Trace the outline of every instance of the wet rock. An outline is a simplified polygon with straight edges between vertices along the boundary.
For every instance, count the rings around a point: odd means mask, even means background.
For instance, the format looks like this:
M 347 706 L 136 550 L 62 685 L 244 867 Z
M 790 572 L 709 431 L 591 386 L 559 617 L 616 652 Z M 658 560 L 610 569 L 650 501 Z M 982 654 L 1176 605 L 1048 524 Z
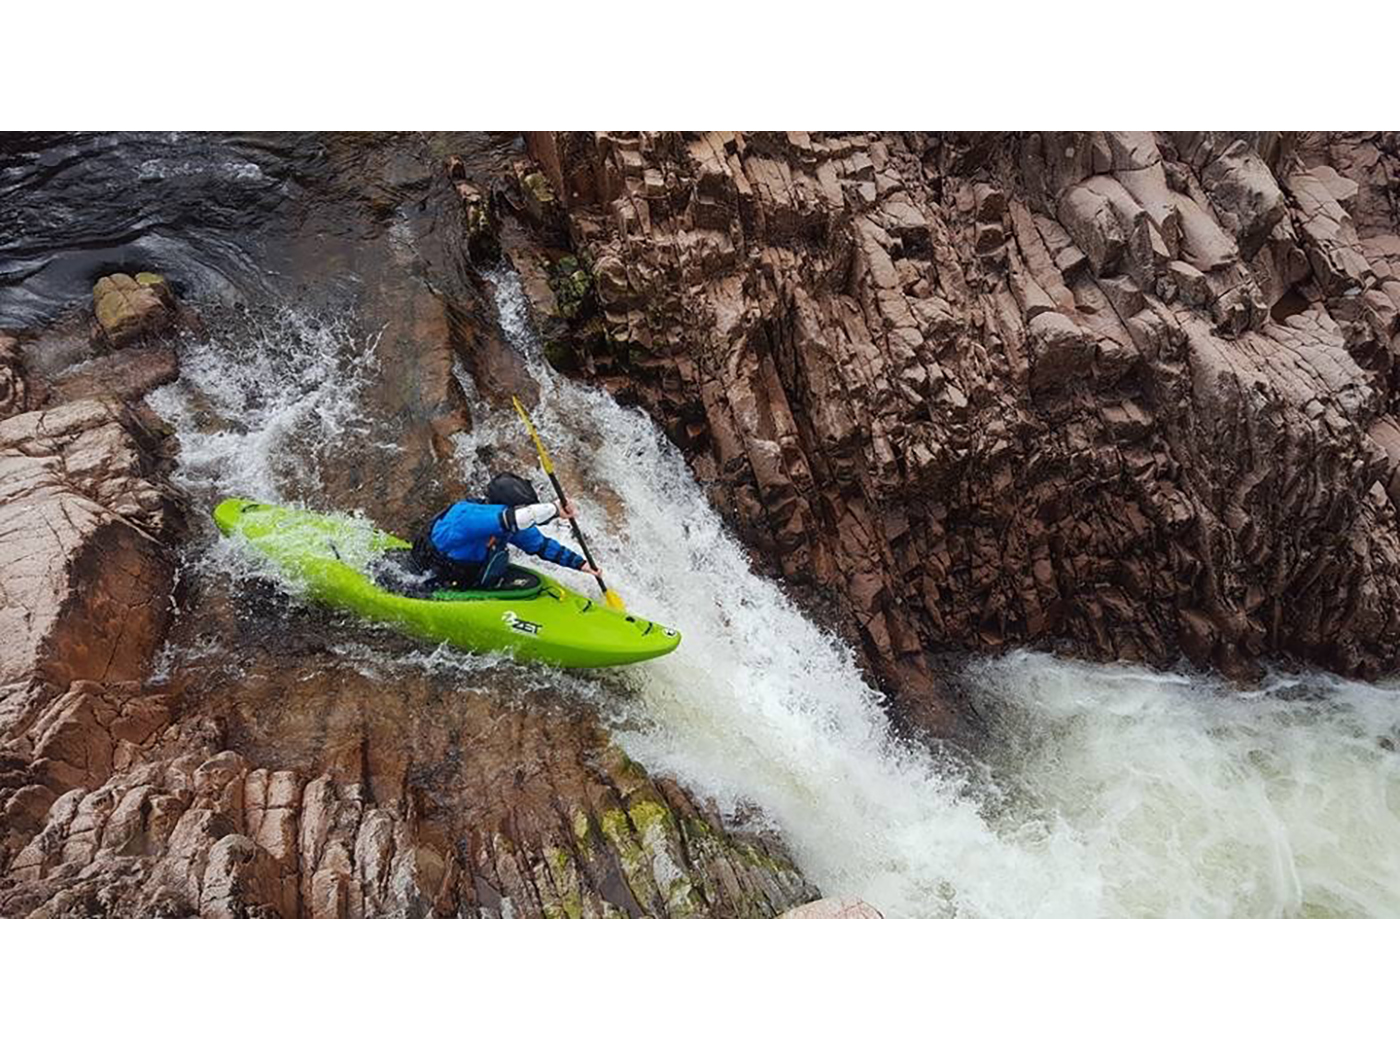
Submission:
M 26 406 L 26 385 L 21 362 L 18 340 L 13 337 L 0 333 L 0 419 L 22 412 Z
M 576 320 L 588 309 L 593 290 L 591 275 L 582 261 L 573 256 L 564 256 L 554 265 L 550 283 L 554 292 L 560 316 L 567 320 Z
M 58 794 L 74 787 L 94 788 L 105 782 L 114 772 L 126 769 L 170 722 L 171 700 L 164 696 L 147 696 L 122 685 L 107 687 L 87 681 L 74 683 L 67 692 L 49 705 L 27 734 L 33 772 L 39 782 Z
M 470 345 L 477 323 L 474 314 L 438 294 L 422 278 L 367 251 L 358 263 L 369 288 L 360 312 L 364 323 L 377 333 L 377 357 L 384 362 L 413 362 L 413 367 L 384 368 L 381 380 L 363 393 L 367 411 L 382 422 L 382 441 L 370 447 L 362 460 L 327 478 L 325 498 L 331 506 L 376 506 L 380 522 L 392 529 L 410 533 L 446 501 L 466 494 L 453 489 L 453 435 L 470 429 L 471 423 L 466 401 L 454 374 L 464 348 Z
M 513 345 L 503 337 L 490 316 L 482 312 L 459 310 L 453 314 L 453 333 L 455 345 L 462 348 L 461 354 L 475 383 L 476 391 L 489 402 L 503 409 L 510 408 L 512 397 L 518 397 L 528 406 L 534 406 L 538 397 L 538 385 L 527 369 L 525 362 Z
M 675 784 L 653 782 L 643 770 L 610 753 L 619 780 L 599 779 L 580 797 L 555 780 L 558 808 L 516 810 L 496 833 L 474 832 L 455 846 L 420 806 L 402 799 L 370 807 L 365 785 L 325 774 L 304 785 L 295 771 L 252 770 L 236 751 L 211 755 L 185 754 L 118 773 L 94 790 L 76 788 L 58 797 L 31 791 L 21 801 L 33 812 L 8 865 L 0 869 L 0 915 L 196 915 L 207 917 L 443 917 L 775 916 L 817 895 L 784 857 L 715 826 Z
M 525 213 L 534 224 L 543 229 L 556 230 L 563 226 L 564 216 L 555 187 L 545 172 L 530 164 L 522 162 L 516 165 L 515 173 Z
M 116 349 L 170 328 L 176 317 L 174 297 L 164 277 L 151 273 L 139 273 L 134 276 L 118 273 L 98 280 L 93 289 L 94 312 L 97 332 L 104 344 Z
M 36 715 L 38 702 L 80 679 L 107 682 L 131 679 L 142 671 L 160 637 L 167 619 L 171 564 L 160 540 L 166 530 L 169 504 L 164 492 L 145 477 L 144 453 L 134 436 L 140 426 L 118 406 L 102 400 L 84 400 L 0 421 L 0 563 L 4 581 L 0 629 L 7 642 L 0 652 L 0 736 L 23 730 Z
M 129 348 L 103 355 L 66 370 L 43 386 L 43 404 L 50 405 L 60 402 L 105 397 L 129 404 L 137 402 L 152 390 L 175 379 L 180 371 L 176 351 L 167 347 L 155 347 L 148 349 Z
M 115 797 L 103 785 L 139 766 L 144 751 L 156 745 L 171 719 L 171 699 L 147 694 L 129 681 L 144 674 L 167 623 L 173 565 L 163 543 L 169 534 L 171 501 L 150 477 L 140 424 L 114 402 L 82 399 L 48 410 L 22 413 L 0 423 L 0 635 L 0 765 L 14 768 L 13 780 L 0 779 L 0 868 L 17 855 L 43 827 L 66 840 L 15 861 L 21 880 L 41 877 L 48 866 L 90 861 L 103 844 L 105 824 Z M 64 806 L 91 797 L 80 824 Z M 75 898 L 70 907 L 81 912 L 90 905 Z
M 880 919 L 884 917 L 879 910 L 865 902 L 854 898 L 823 898 L 784 912 L 779 918 L 786 919 Z
M 499 246 L 496 217 L 488 194 L 470 180 L 467 174 L 466 165 L 459 156 L 448 157 L 447 166 L 448 176 L 461 203 L 464 239 L 469 257 L 476 261 L 488 261 L 499 254 Z

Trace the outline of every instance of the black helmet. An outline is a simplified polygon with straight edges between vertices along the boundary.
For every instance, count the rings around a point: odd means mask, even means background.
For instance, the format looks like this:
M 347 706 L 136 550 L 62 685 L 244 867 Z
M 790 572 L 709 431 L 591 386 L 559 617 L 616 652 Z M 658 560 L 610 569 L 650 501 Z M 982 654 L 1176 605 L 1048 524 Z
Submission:
M 528 481 L 514 474 L 501 474 L 493 478 L 486 489 L 486 499 L 489 504 L 513 506 L 531 504 L 539 502 L 534 488 Z

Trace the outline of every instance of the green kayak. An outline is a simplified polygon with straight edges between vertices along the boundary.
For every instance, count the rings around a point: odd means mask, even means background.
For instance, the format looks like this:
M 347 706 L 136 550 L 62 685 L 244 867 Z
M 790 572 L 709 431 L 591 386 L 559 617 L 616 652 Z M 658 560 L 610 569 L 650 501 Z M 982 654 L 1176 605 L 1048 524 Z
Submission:
M 671 653 L 680 643 L 679 632 L 634 615 L 615 611 L 532 570 L 514 566 L 505 587 L 487 591 L 427 591 L 403 582 L 404 570 L 394 571 L 411 545 L 359 519 L 321 514 L 242 499 L 225 499 L 212 514 L 224 535 L 241 538 L 273 564 L 279 574 L 302 587 L 311 599 L 423 639 L 477 651 L 510 650 L 516 657 L 567 667 L 600 667 L 644 661 Z

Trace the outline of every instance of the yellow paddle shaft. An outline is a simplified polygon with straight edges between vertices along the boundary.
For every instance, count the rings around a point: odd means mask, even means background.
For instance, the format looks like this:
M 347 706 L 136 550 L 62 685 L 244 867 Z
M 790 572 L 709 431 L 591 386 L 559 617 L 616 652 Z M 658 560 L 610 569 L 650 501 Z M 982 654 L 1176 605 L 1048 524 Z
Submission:
M 540 462 L 562 504 L 565 498 L 561 485 L 554 470 L 553 464 L 526 410 L 517 397 L 513 397 L 512 401 L 517 412 L 526 426 L 537 450 Z M 596 579 L 607 605 L 616 611 L 625 611 L 625 605 L 619 594 L 607 587 L 600 574 Z M 593 558 L 576 520 L 570 517 L 570 525 L 586 560 L 591 567 L 598 571 L 598 566 Z
M 554 475 L 554 470 L 552 462 L 533 424 L 524 407 L 517 397 L 512 398 L 514 406 L 525 425 L 536 447 L 541 465 L 547 474 Z

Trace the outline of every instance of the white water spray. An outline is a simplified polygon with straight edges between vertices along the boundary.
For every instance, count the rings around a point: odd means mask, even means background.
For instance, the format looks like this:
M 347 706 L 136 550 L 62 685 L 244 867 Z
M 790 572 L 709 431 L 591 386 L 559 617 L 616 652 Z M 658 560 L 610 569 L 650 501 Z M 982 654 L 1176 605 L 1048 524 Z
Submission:
M 678 453 L 643 414 L 617 406 L 606 394 L 558 376 L 543 362 L 514 272 L 494 275 L 502 322 L 543 388 L 535 421 L 568 476 L 586 531 L 610 582 L 637 612 L 682 629 L 683 645 L 663 660 L 588 676 L 511 665 L 502 656 L 438 650 L 391 657 L 360 637 L 349 637 L 335 652 L 370 675 L 439 674 L 468 685 L 485 675 L 507 675 L 523 694 L 568 696 L 600 708 L 623 747 L 653 770 L 677 776 L 733 814 L 759 814 L 781 832 L 806 875 L 829 895 L 862 896 L 891 915 L 1400 915 L 1400 687 L 1349 683 L 1323 675 L 1276 679 L 1246 695 L 1208 678 L 1088 665 L 1028 654 L 981 662 L 968 676 L 994 726 L 984 767 L 942 760 L 894 738 L 877 692 L 864 682 L 850 650 L 810 622 L 771 581 L 755 576 Z M 234 493 L 323 508 L 322 464 L 376 440 L 360 395 L 375 376 L 374 347 L 340 325 L 284 310 L 243 340 L 221 339 L 182 354 L 182 378 L 148 399 L 181 435 L 177 479 L 200 505 Z M 478 426 L 459 441 L 460 464 L 471 482 L 486 481 L 485 448 L 515 452 L 514 469 L 530 470 L 532 450 L 513 411 L 483 404 L 460 374 Z M 258 572 L 233 544 L 215 543 L 202 556 L 236 577 Z
M 675 774 L 731 811 L 754 804 L 780 829 L 803 870 L 826 894 L 862 896 L 891 914 L 992 916 L 1400 914 L 1400 761 L 1392 750 L 1400 729 L 1400 688 L 1360 686 L 1318 675 L 1243 697 L 1207 678 L 1163 675 L 1022 655 L 983 662 L 973 676 L 1007 737 L 987 768 L 961 768 L 894 739 L 878 694 L 863 681 L 850 650 L 805 618 L 773 582 L 755 576 L 676 450 L 640 412 L 622 408 L 604 393 L 557 376 L 543 361 L 517 275 L 504 269 L 493 276 L 502 323 L 542 387 L 537 423 L 558 458 L 621 501 L 612 517 L 583 490 L 573 493 L 608 581 L 641 613 L 680 627 L 684 644 L 665 659 L 615 673 L 630 686 L 615 712 L 619 742 L 654 771 Z M 512 414 L 499 410 L 463 442 L 462 459 L 478 482 L 485 478 L 472 453 L 484 443 L 529 450 Z
M 338 456 L 350 456 L 374 440 L 372 423 L 363 409 L 361 394 L 378 373 L 377 336 L 362 337 L 341 317 L 319 316 L 290 306 L 242 317 L 234 329 L 181 349 L 179 378 L 147 394 L 146 403 L 177 432 L 179 448 L 172 479 L 190 497 L 197 534 L 216 537 L 212 544 L 198 540 L 182 552 L 182 572 L 241 585 L 258 579 L 296 596 L 303 590 L 297 581 L 286 579 L 244 544 L 220 537 L 206 513 L 226 497 L 246 497 L 278 503 L 320 505 L 323 469 Z M 196 649 L 176 650 L 168 640 L 155 661 L 154 678 L 161 681 L 183 659 L 197 658 L 223 646 L 221 641 L 206 638 Z
M 190 493 L 211 502 L 234 495 L 279 502 L 305 499 L 321 490 L 321 463 L 327 454 L 354 440 L 367 441 L 372 426 L 363 411 L 359 396 L 377 371 L 377 338 L 358 338 L 347 323 L 284 307 L 266 318 L 248 320 L 249 329 L 235 338 L 214 339 L 181 350 L 181 377 L 147 395 L 147 402 L 180 436 L 181 448 L 173 480 Z

